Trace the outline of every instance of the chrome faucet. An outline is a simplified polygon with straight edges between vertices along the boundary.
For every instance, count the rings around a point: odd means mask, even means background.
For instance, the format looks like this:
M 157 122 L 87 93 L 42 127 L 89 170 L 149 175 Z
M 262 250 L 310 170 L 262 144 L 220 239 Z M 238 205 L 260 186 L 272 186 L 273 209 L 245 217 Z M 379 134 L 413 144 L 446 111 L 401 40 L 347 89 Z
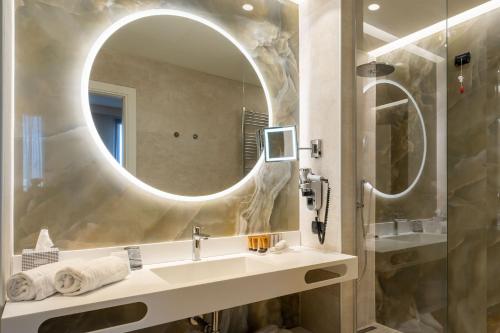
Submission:
M 201 227 L 199 226 L 193 226 L 192 233 L 192 260 L 195 261 L 200 261 L 201 259 L 200 253 L 201 251 L 201 240 L 205 240 L 209 238 L 209 235 L 203 234 L 201 232 Z

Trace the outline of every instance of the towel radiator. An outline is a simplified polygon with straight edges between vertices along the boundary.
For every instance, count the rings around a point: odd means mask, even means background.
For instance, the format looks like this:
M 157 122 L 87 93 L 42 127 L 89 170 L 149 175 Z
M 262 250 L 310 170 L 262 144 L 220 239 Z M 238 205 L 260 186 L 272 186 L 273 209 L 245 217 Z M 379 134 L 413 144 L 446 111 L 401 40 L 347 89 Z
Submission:
M 263 144 L 262 135 L 263 129 L 269 126 L 269 118 L 268 114 L 256 112 L 249 110 L 244 107 L 242 110 L 242 172 L 245 177 L 253 168 L 259 159 L 262 151 L 263 151 Z

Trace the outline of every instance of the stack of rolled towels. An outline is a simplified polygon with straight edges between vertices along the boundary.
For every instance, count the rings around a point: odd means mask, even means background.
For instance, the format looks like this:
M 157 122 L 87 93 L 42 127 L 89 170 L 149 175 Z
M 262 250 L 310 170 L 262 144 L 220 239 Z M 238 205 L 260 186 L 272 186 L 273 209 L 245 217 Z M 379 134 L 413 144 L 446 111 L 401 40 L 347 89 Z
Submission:
M 58 292 L 66 296 L 76 296 L 99 288 L 105 285 L 125 279 L 128 275 L 130 271 L 129 262 L 118 256 L 110 256 L 86 261 L 80 260 L 72 260 L 59 262 L 45 265 L 26 271 L 18 273 L 9 278 L 7 282 L 7 295 L 11 301 L 18 301 L 41 300 L 46 298 Z

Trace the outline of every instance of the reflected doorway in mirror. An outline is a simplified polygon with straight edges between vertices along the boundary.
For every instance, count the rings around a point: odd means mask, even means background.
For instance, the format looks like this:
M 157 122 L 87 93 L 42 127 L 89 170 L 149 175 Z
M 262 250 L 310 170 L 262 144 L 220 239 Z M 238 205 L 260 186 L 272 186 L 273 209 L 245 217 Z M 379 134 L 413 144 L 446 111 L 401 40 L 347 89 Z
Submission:
M 93 118 L 97 131 L 106 147 L 111 154 L 121 166 L 125 167 L 131 174 L 136 175 L 136 90 L 133 88 L 91 80 L 89 86 L 89 102 Z

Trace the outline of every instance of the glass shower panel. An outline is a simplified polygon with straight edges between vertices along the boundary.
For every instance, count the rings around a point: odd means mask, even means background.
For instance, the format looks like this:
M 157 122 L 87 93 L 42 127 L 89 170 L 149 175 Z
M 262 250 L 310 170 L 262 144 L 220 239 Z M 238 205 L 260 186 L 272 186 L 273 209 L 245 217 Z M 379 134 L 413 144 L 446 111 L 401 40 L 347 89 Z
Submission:
M 420 1 L 407 0 L 393 1 L 374 1 L 358 0 L 356 4 L 357 44 L 356 67 L 357 77 L 357 171 L 359 184 L 357 221 L 358 225 L 357 246 L 360 266 L 357 290 L 357 327 L 364 332 L 428 332 L 445 332 L 447 323 L 446 287 L 447 283 L 447 229 L 446 92 L 447 87 L 446 24 L 447 7 L 446 0 Z

